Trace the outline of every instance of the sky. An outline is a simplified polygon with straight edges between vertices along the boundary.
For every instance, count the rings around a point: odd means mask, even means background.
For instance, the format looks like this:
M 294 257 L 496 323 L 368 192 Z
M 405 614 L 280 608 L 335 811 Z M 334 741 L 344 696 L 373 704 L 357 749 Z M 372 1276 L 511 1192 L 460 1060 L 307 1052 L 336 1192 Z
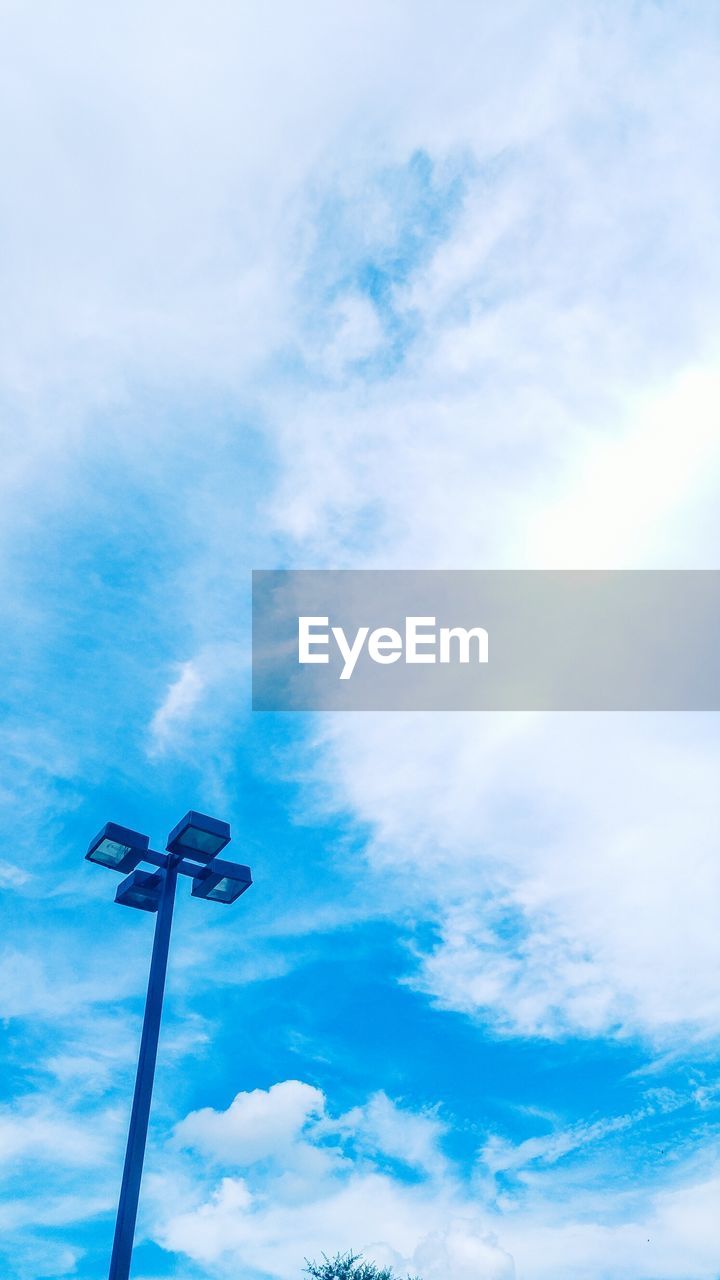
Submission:
M 4 0 L 0 12 L 0 327 L 2 697 L 0 795 L 6 834 L 0 852 L 0 1251 L 7 1280 L 98 1280 L 108 1261 L 151 947 L 152 918 L 113 905 L 116 877 L 82 859 L 90 838 L 109 819 L 148 833 L 155 848 L 189 807 L 231 822 L 231 855 L 253 867 L 254 887 L 231 909 L 179 895 L 135 1257 L 133 1280 L 299 1280 L 304 1259 L 351 1249 L 423 1280 L 714 1280 L 720 1276 L 720 976 L 720 736 L 716 714 L 251 713 L 250 578 L 252 568 L 720 568 L 718 9 L 704 0 L 485 4 L 451 1 L 124 4 Z

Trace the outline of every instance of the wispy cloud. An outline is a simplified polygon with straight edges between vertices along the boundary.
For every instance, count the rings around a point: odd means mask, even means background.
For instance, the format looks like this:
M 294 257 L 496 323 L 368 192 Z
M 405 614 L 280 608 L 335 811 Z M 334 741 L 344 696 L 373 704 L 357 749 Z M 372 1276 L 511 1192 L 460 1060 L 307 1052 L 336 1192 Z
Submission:
M 182 664 L 177 675 L 169 685 L 163 701 L 153 716 L 150 726 L 151 750 L 156 751 L 166 750 L 178 728 L 182 728 L 197 705 L 204 691 L 206 682 L 193 661 L 189 661 Z

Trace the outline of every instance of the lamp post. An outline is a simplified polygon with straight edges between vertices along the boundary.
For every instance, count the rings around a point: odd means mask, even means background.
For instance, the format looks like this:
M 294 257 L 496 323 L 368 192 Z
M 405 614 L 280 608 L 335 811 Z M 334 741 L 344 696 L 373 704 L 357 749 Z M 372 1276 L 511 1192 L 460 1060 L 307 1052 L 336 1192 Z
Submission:
M 178 874 L 192 877 L 192 896 L 228 904 L 233 902 L 253 883 L 249 867 L 217 858 L 230 841 L 229 824 L 190 810 L 169 835 L 165 854 L 149 849 L 149 837 L 114 823 L 107 823 L 89 846 L 86 859 L 116 871 L 129 873 L 118 887 L 115 902 L 157 914 L 137 1071 L 108 1280 L 128 1280 L 131 1260 L 157 1053 L 175 893 Z M 152 873 L 138 868 L 142 861 L 157 869 Z

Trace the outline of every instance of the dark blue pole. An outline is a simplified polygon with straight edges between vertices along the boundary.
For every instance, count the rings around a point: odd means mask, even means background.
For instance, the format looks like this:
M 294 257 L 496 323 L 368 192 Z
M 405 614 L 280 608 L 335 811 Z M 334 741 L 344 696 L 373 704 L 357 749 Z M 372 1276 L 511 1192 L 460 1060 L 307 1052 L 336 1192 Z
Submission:
M 177 874 L 175 866 L 167 866 L 163 874 L 163 882 L 157 915 L 135 1087 L 109 1275 L 109 1280 L 128 1280 L 130 1268 L 157 1053 Z

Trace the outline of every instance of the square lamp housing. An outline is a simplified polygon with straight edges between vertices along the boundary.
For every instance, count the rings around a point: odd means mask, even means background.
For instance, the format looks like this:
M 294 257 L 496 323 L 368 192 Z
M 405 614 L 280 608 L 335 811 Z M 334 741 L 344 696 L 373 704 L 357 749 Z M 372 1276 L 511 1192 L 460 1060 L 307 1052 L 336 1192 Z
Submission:
M 91 843 L 86 854 L 86 859 L 122 873 L 132 871 L 145 856 L 149 845 L 149 837 L 109 821 L 102 829 Z
M 161 876 L 159 872 L 153 873 L 135 870 L 118 886 L 115 898 L 116 903 L 133 907 L 150 912 L 156 912 L 159 906 L 161 886 Z
M 248 889 L 252 883 L 250 868 L 241 864 L 236 864 L 216 858 L 212 860 L 204 871 L 193 880 L 191 895 L 227 904 L 232 903 Z
M 169 853 L 185 855 L 198 862 L 209 863 L 231 840 L 229 824 L 191 810 L 177 825 L 169 835 L 166 847 Z

